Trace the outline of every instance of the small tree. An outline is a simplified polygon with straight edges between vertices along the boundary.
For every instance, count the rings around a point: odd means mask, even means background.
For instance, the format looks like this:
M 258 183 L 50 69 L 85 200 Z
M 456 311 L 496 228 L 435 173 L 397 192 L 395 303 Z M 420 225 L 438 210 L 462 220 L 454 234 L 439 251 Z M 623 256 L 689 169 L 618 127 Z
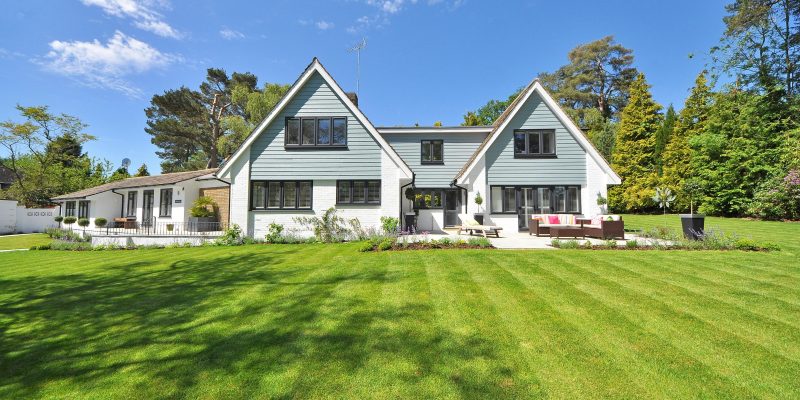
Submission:
M 64 217 L 63 220 L 64 224 L 69 226 L 70 225 L 74 224 L 77 220 L 77 218 L 73 216 L 66 216 L 68 217 Z
M 693 209 L 693 205 L 694 197 L 698 195 L 700 191 L 701 187 L 700 183 L 695 179 L 689 179 L 685 181 L 683 187 L 683 191 L 689 196 L 690 200 L 690 214 L 694 214 Z
M 669 188 L 658 188 L 658 186 L 655 190 L 655 194 L 653 197 L 653 199 L 659 207 L 663 209 L 663 213 L 666 219 L 666 212 L 670 205 L 675 199 L 675 195 L 671 191 Z
M 474 200 L 475 204 L 479 207 L 478 208 L 479 213 L 481 210 L 481 206 L 483 203 L 483 199 L 481 196 L 480 192 L 476 192 L 476 194 Z
M 106 219 L 102 217 L 99 217 L 95 219 L 94 224 L 97 228 L 101 228 L 105 227 L 107 223 L 107 219 Z
M 59 215 L 54 217 L 54 221 L 58 223 L 59 230 L 61 228 L 61 224 L 64 219 L 64 217 Z
M 79 218 L 77 222 L 80 227 L 82 227 L 84 232 L 85 232 L 85 228 L 90 224 L 90 222 L 88 218 Z
M 599 207 L 602 213 L 605 213 L 605 209 L 608 202 L 606 197 L 602 196 L 601 192 L 597 192 L 597 196 L 596 203 Z

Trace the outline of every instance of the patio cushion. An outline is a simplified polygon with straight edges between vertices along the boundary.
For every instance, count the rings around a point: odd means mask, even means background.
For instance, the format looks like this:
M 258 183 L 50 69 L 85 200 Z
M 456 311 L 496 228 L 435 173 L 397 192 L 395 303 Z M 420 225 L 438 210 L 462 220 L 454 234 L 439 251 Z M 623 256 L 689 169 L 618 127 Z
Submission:
M 597 216 L 596 216 L 592 218 L 590 224 L 593 226 L 600 226 L 601 222 L 601 218 Z
M 546 221 L 550 224 L 556 225 L 561 224 L 561 222 L 558 215 L 548 215 L 548 221 Z
M 467 225 L 470 226 L 478 226 L 482 224 L 478 223 L 475 219 L 468 219 L 467 221 Z

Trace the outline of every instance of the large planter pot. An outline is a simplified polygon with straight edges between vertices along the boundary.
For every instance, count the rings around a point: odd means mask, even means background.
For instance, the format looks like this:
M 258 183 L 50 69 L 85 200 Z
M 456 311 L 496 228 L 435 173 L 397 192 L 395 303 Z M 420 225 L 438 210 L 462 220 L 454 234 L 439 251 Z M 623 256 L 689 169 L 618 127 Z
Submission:
M 216 217 L 190 217 L 188 220 L 188 231 L 201 232 L 214 231 L 219 230 L 219 225 L 217 222 Z
M 484 214 L 482 213 L 476 213 L 472 215 L 476 222 L 477 222 L 481 225 L 483 225 L 484 221 Z
M 680 214 L 681 219 L 682 229 L 684 236 L 688 239 L 693 240 L 697 240 L 701 239 L 704 232 L 704 223 L 705 215 L 701 214 Z
M 417 217 L 416 213 L 405 213 L 404 216 L 403 226 L 402 230 L 406 232 L 414 232 L 416 229 L 416 217 Z

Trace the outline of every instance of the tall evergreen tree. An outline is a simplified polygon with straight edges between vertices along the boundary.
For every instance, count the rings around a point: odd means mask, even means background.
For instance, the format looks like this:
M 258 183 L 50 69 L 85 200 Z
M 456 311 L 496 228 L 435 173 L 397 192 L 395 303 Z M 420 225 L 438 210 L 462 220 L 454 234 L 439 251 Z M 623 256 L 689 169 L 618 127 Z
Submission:
M 677 115 L 671 103 L 665 115 L 664 121 L 659 129 L 656 133 L 655 144 L 655 156 L 658 174 L 659 176 L 663 176 L 663 156 L 666 146 L 670 139 L 674 131 Z
M 657 167 L 655 157 L 655 143 L 656 133 L 662 124 L 663 117 L 660 113 L 661 107 L 653 99 L 643 73 L 639 73 L 630 88 L 630 98 L 627 105 L 620 114 L 620 120 L 617 133 L 616 148 L 612 157 L 612 166 L 622 179 L 622 184 L 612 187 L 609 191 L 609 200 L 610 206 L 618 210 L 635 211 L 642 211 L 653 207 L 652 198 L 658 183 Z
M 137 171 L 134 176 L 137 177 L 141 177 L 150 176 L 147 166 L 144 162 L 137 170 Z
M 704 132 L 706 128 L 707 120 L 712 104 L 712 94 L 706 80 L 706 71 L 702 71 L 696 78 L 695 84 L 678 117 L 672 134 L 666 145 L 663 155 L 663 169 L 662 184 L 670 188 L 673 192 L 678 194 L 674 209 L 689 209 L 689 195 L 683 191 L 685 181 L 692 176 L 692 151 L 690 147 L 690 140 Z

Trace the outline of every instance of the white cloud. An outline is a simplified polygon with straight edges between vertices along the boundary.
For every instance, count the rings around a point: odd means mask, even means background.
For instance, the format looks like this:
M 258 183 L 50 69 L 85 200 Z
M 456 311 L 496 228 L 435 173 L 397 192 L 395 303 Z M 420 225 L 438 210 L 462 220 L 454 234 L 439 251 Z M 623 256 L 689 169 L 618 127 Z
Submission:
M 346 31 L 353 34 L 374 28 L 382 28 L 390 23 L 390 17 L 394 16 L 408 7 L 423 3 L 428 6 L 434 6 L 445 5 L 452 10 L 458 8 L 463 4 L 464 0 L 429 0 L 425 1 L 415 0 L 363 0 L 364 3 L 375 8 L 377 12 L 372 16 L 363 16 L 358 18 L 353 25 L 349 26 Z
M 185 36 L 168 24 L 164 19 L 163 15 L 156 11 L 156 7 L 164 8 L 168 6 L 167 1 L 141 0 L 81 0 L 84 5 L 100 7 L 106 14 L 115 16 L 121 18 L 129 18 L 137 28 L 154 33 L 159 36 L 179 39 Z
M 48 44 L 51 49 L 40 63 L 48 70 L 72 78 L 85 85 L 116 90 L 133 97 L 138 97 L 142 94 L 140 90 L 124 79 L 126 76 L 143 73 L 153 69 L 163 68 L 182 59 L 178 56 L 163 53 L 146 43 L 126 35 L 117 30 L 114 35 L 104 44 L 96 40 L 89 42 L 75 41 L 69 42 L 56 40 Z
M 321 30 L 326 30 L 331 29 L 334 27 L 334 23 L 325 21 L 323 20 L 319 20 L 321 21 L 316 22 L 316 27 Z
M 225 27 L 219 31 L 220 36 L 225 39 L 227 40 L 244 39 L 245 35 L 241 32 Z

